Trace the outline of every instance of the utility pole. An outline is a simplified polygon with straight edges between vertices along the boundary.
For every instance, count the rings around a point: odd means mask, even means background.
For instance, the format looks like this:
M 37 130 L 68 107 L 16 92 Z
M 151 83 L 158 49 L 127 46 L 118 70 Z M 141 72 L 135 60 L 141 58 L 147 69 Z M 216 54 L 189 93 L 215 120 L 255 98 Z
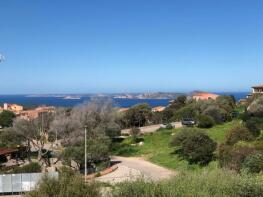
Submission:
M 87 136 L 87 127 L 85 124 L 85 184 L 87 180 L 87 138 L 86 140 Z

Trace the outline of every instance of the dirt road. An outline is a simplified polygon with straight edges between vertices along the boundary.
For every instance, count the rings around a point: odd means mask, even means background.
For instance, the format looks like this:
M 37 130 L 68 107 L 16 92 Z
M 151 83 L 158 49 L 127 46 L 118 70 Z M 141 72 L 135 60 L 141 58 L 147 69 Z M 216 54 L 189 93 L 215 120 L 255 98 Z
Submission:
M 130 157 L 129 158 L 123 157 L 113 157 L 112 160 L 116 162 L 118 166 L 117 170 L 111 173 L 101 177 L 97 178 L 97 180 L 104 182 L 116 183 L 121 182 L 127 180 L 134 180 L 139 178 L 143 178 L 147 180 L 151 180 L 156 181 L 169 178 L 170 177 L 175 174 L 175 172 L 159 166 L 144 160 L 142 158 Z

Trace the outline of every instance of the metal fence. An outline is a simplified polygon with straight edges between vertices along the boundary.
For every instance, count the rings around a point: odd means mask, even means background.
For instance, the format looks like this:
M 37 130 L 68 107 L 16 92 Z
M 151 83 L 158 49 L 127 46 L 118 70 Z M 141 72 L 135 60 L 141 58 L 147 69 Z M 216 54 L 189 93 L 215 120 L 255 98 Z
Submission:
M 0 175 L 0 195 L 4 193 L 19 193 L 24 192 L 31 191 L 36 188 L 37 185 L 40 179 L 45 175 L 50 176 L 48 177 L 53 177 L 57 178 L 58 177 L 58 173 L 57 172 L 53 172 L 51 173 L 32 173 L 12 174 L 8 174 Z

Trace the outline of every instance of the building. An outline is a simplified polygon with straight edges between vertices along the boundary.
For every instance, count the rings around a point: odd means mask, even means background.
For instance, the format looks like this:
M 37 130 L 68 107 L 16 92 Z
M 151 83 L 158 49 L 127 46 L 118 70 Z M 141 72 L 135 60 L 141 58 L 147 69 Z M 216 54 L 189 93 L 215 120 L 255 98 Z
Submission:
M 252 93 L 255 94 L 263 94 L 263 85 L 259 85 L 257 86 L 253 86 L 252 89 Z
M 125 112 L 129 110 L 129 108 L 119 108 L 118 111 L 121 112 Z
M 37 118 L 43 113 L 53 113 L 55 111 L 55 107 L 51 106 L 42 106 L 35 108 L 36 109 L 22 111 L 19 113 L 19 117 L 23 118 L 24 119 L 29 120 Z
M 6 110 L 14 112 L 16 114 L 17 114 L 22 111 L 23 111 L 23 106 L 15 104 L 12 104 L 4 103 L 4 105 L 3 109 Z
M 215 100 L 218 96 L 219 98 L 219 95 L 211 93 L 203 92 L 197 92 L 193 94 L 192 97 L 194 100 L 206 100 L 211 99 Z
M 156 106 L 158 107 L 153 107 L 152 110 L 152 112 L 160 112 L 164 111 L 166 107 L 162 106 Z

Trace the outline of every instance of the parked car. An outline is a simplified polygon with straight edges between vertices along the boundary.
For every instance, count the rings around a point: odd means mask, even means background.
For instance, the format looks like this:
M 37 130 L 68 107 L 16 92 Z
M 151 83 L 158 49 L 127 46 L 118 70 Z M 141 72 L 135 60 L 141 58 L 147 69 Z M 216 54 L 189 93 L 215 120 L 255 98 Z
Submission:
M 197 123 L 196 122 L 194 119 L 190 118 L 185 118 L 183 119 L 182 119 L 181 123 L 183 124 L 181 125 L 188 126 L 193 126 Z

